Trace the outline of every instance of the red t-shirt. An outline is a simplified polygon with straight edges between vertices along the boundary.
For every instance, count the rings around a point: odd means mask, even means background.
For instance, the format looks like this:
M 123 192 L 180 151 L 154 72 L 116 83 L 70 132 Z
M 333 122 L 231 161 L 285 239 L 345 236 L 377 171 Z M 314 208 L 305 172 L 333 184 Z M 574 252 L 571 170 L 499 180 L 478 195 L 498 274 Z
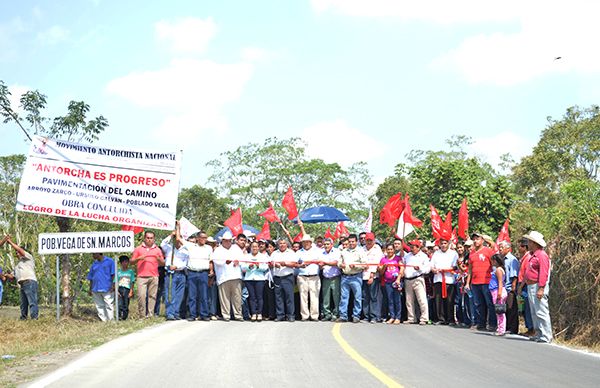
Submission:
M 491 258 L 494 252 L 491 248 L 487 247 L 483 247 L 478 250 L 471 252 L 469 256 L 469 261 L 471 265 L 472 272 L 471 279 L 471 284 L 489 284 L 491 277 L 491 273 L 492 267 L 491 262 Z
M 146 258 L 137 261 L 137 277 L 158 277 L 158 258 L 164 258 L 163 252 L 158 246 L 154 245 L 153 247 L 149 248 L 142 244 L 135 249 L 131 258 L 144 257 Z

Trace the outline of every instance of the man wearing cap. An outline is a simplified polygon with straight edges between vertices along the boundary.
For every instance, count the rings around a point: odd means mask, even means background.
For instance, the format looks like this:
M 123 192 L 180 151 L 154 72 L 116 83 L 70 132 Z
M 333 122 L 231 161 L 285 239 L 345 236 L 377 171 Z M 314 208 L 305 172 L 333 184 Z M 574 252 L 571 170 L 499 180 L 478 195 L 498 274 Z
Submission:
M 12 238 L 7 234 L 0 242 L 1 247 L 6 241 L 15 251 L 19 260 L 15 267 L 15 271 L 14 276 L 20 289 L 20 312 L 21 310 L 20 320 L 26 320 L 28 315 L 32 319 L 37 320 L 39 312 L 38 305 L 38 284 L 35 272 L 35 262 L 33 256 L 24 249 L 12 241 Z
M 297 279 L 300 299 L 300 312 L 302 321 L 312 320 L 318 322 L 319 314 L 319 295 L 320 291 L 319 264 L 321 260 L 321 250 L 313 245 L 313 240 L 309 234 L 303 234 L 302 241 L 302 249 L 297 252 L 299 270 Z
M 296 255 L 292 250 L 288 249 L 288 242 L 284 239 L 278 239 L 278 249 L 272 253 L 271 257 L 273 265 L 273 279 L 275 286 L 276 321 L 283 321 L 286 319 L 290 322 L 295 322 L 294 293 L 294 270 L 298 265 Z
M 239 261 L 241 258 L 241 251 L 238 246 L 233 246 L 232 241 L 233 237 L 230 231 L 226 231 L 221 238 L 221 245 L 214 250 L 211 256 L 214 265 L 219 294 L 218 292 L 223 320 L 227 322 L 231 319 L 231 309 L 233 309 L 234 320 L 243 320 L 242 309 L 242 275 Z
M 210 267 L 210 257 L 212 253 L 212 248 L 206 244 L 208 236 L 204 231 L 201 231 L 190 237 L 188 242 L 184 243 L 188 251 L 189 255 L 187 267 L 187 284 L 188 292 L 187 303 L 189 314 L 188 320 L 200 319 L 199 320 L 209 321 L 208 294 L 208 278 Z
M 449 237 L 445 236 L 439 239 L 439 250 L 434 251 L 431 261 L 431 271 L 434 275 L 433 280 L 437 316 L 439 324 L 448 325 L 448 324 L 455 325 L 454 310 L 455 282 L 454 271 L 457 267 L 458 255 L 456 251 L 449 248 Z
M 341 270 L 340 270 L 339 266 L 341 258 L 339 249 L 335 248 L 333 245 L 333 240 L 330 238 L 325 238 L 323 242 L 324 246 L 324 249 L 321 255 L 323 282 L 322 280 L 322 294 L 323 300 L 322 304 L 323 320 L 328 320 L 335 321 L 339 315 L 340 289 Z M 333 299 L 333 307 L 330 305 Z
M 471 235 L 474 247 L 469 256 L 469 272 L 465 288 L 471 290 L 474 299 L 475 315 L 475 321 L 479 330 L 496 331 L 497 324 L 497 320 L 489 285 L 491 279 L 492 263 L 491 257 L 495 253 L 492 249 L 484 245 L 484 235 L 477 232 Z
M 350 294 L 351 291 L 354 296 L 354 304 L 352 314 L 352 321 L 359 324 L 362 307 L 361 294 L 362 296 L 362 272 L 368 268 L 366 260 L 366 253 L 362 248 L 357 246 L 358 243 L 356 234 L 350 234 L 347 239 L 348 243 L 348 248 L 341 251 L 341 256 L 340 267 L 342 271 L 341 284 L 341 291 L 339 318 L 336 321 L 343 322 L 348 322 L 348 309 Z
M 187 279 L 186 272 L 189 253 L 179 232 L 179 224 L 177 224 L 177 228 L 161 242 L 161 247 L 165 256 L 165 267 L 168 276 L 166 285 L 167 289 L 166 310 L 167 320 L 175 320 L 185 318 L 181 315 L 182 307 L 185 302 L 184 298 Z M 175 240 L 174 244 L 172 241 L 173 237 Z
M 536 231 L 532 231 L 523 237 L 528 239 L 529 251 L 531 255 L 525 268 L 524 280 L 527 285 L 528 297 L 529 302 L 536 334 L 529 339 L 544 343 L 551 343 L 553 336 L 548 301 L 550 272 L 551 268 L 550 258 L 544 250 L 546 244 L 542 234 Z
M 419 318 L 419 324 L 424 325 L 428 323 L 429 319 L 429 313 L 424 276 L 430 272 L 430 261 L 426 254 L 421 251 L 422 243 L 420 240 L 416 239 L 409 243 L 411 251 L 404 256 L 403 263 L 406 266 L 404 272 L 404 285 L 406 296 L 406 301 L 408 318 L 407 323 L 417 323 L 414 302 L 415 297 L 416 297 L 419 308 L 421 314 Z
M 362 311 L 364 319 L 369 322 L 374 323 L 382 322 L 381 315 L 381 306 L 382 296 L 381 285 L 379 281 L 379 274 L 377 270 L 379 264 L 384 255 L 380 246 L 375 243 L 375 236 L 373 232 L 369 232 L 364 235 L 365 242 L 366 260 L 369 265 L 363 272 L 362 297 Z
M 154 315 L 158 289 L 159 278 L 159 271 L 158 267 L 165 265 L 164 255 L 161 249 L 155 243 L 155 234 L 151 231 L 145 231 L 143 243 L 135 249 L 129 261 L 133 264 L 137 263 L 137 299 L 139 314 L 141 318 L 150 317 Z
M 518 334 L 519 322 L 519 317 L 517 295 L 517 285 L 520 265 L 518 260 L 511 252 L 511 244 L 506 241 L 501 241 L 498 245 L 499 253 L 503 256 L 504 260 L 506 283 L 505 285 L 507 293 L 506 306 L 506 331 L 514 334 Z

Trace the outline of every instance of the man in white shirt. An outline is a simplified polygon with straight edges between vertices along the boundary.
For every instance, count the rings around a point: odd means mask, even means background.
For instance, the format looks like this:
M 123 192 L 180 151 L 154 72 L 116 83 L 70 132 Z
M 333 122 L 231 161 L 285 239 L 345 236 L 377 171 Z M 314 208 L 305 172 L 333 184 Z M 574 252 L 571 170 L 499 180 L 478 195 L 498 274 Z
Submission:
M 288 249 L 288 242 L 281 238 L 278 242 L 278 250 L 274 251 L 271 256 L 273 263 L 273 280 L 275 285 L 276 321 L 282 321 L 286 319 L 291 322 L 295 322 L 294 293 L 294 270 L 298 265 L 296 255 L 292 250 Z
M 354 304 L 352 314 L 352 322 L 356 323 L 360 323 L 360 316 L 362 308 L 362 302 L 361 298 L 362 292 L 362 272 L 367 269 L 366 262 L 366 253 L 362 248 L 357 246 L 358 239 L 355 233 L 348 236 L 348 248 L 341 251 L 341 258 L 340 267 L 342 271 L 341 286 L 340 308 L 338 322 L 349 322 L 348 311 L 350 292 L 354 295 Z
M 189 315 L 187 319 L 191 321 L 196 319 L 210 322 L 208 304 L 208 278 L 210 266 L 210 257 L 212 253 L 212 248 L 206 242 L 208 237 L 205 232 L 201 231 L 189 238 L 185 245 L 188 250 L 189 255 L 187 269 L 187 283 L 188 293 L 187 302 Z
M 362 311 L 364 320 L 373 323 L 378 323 L 382 322 L 381 315 L 381 306 L 382 296 L 381 285 L 379 281 L 379 274 L 377 270 L 379 264 L 384 255 L 380 246 L 375 243 L 375 237 L 374 233 L 370 232 L 364 235 L 365 243 L 366 259 L 368 264 L 372 264 L 363 272 L 362 297 Z
M 231 309 L 233 309 L 234 320 L 243 320 L 242 309 L 242 275 L 239 261 L 242 257 L 242 252 L 238 246 L 232 244 L 233 237 L 230 231 L 226 231 L 221 238 L 221 245 L 214 250 L 211 256 L 215 269 L 219 295 L 220 306 L 224 321 L 228 322 L 231 318 Z
M 321 249 L 313 245 L 313 240 L 310 235 L 304 234 L 302 240 L 302 249 L 295 253 L 299 258 L 298 286 L 300 297 L 300 311 L 302 321 L 312 320 L 318 322 L 319 314 L 319 296 L 321 284 L 319 276 L 319 263 L 321 259 Z M 310 303 L 310 312 L 309 309 L 309 301 Z
M 438 320 L 435 324 L 451 325 L 455 326 L 454 309 L 454 298 L 455 290 L 454 281 L 455 283 L 454 270 L 457 267 L 458 255 L 456 251 L 449 248 L 449 243 L 447 239 L 440 238 L 439 243 L 439 250 L 434 251 L 431 261 L 431 272 L 435 274 L 433 279 L 436 308 Z
M 407 323 L 416 323 L 414 300 L 416 298 L 419 305 L 420 313 L 419 324 L 426 325 L 429 320 L 429 314 L 424 275 L 430 272 L 429 259 L 426 254 L 421 251 L 422 241 L 415 239 L 409 243 L 411 251 L 404 256 L 403 263 L 406 267 L 404 273 L 404 284 L 406 296 L 406 302 L 408 317 Z
M 321 254 L 322 272 L 323 277 L 321 290 L 323 299 L 322 304 L 322 308 L 323 320 L 328 320 L 335 321 L 339 315 L 340 289 L 341 269 L 340 271 L 339 265 L 341 260 L 340 251 L 333 246 L 333 240 L 330 238 L 324 238 L 324 249 Z M 333 298 L 333 309 L 331 306 L 331 301 Z

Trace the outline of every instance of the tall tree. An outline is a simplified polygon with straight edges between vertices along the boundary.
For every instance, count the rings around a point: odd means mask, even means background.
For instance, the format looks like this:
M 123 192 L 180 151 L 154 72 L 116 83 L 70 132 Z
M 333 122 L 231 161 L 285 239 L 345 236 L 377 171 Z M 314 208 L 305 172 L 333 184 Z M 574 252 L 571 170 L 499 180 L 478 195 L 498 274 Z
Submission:
M 68 104 L 67 113 L 63 116 L 58 116 L 52 119 L 44 116 L 44 111 L 47 104 L 47 97 L 38 91 L 29 91 L 23 94 L 20 99 L 20 107 L 24 114 L 24 118 L 20 117 L 17 111 L 11 106 L 10 99 L 11 92 L 4 81 L 0 80 L 0 114 L 4 119 L 4 123 L 14 123 L 21 129 L 28 139 L 31 139 L 30 134 L 47 136 L 51 138 L 79 142 L 92 142 L 98 140 L 98 136 L 109 126 L 107 121 L 102 115 L 92 119 L 87 118 L 91 106 L 82 101 L 72 101 Z M 69 317 L 72 313 L 71 270 L 70 255 L 61 255 L 61 276 L 63 313 Z M 69 218 L 61 217 L 55 217 L 56 223 L 60 232 L 67 232 L 71 230 L 72 222 Z
M 229 216 L 229 213 L 226 200 L 218 197 L 214 190 L 202 187 L 197 184 L 189 188 L 183 188 L 178 197 L 177 213 L 179 217 L 184 216 L 197 227 L 209 234 L 213 234 L 217 232 L 225 219 Z
M 244 207 L 244 222 L 248 221 L 256 225 L 262 225 L 262 220 L 257 215 L 269 206 L 269 201 L 273 201 L 279 214 L 285 214 L 280 205 L 284 194 L 289 186 L 293 187 L 294 195 L 299 211 L 312 206 L 325 205 L 338 207 L 352 219 L 362 223 L 366 209 L 366 193 L 371 183 L 371 178 L 364 163 L 357 163 L 347 168 L 342 168 L 338 163 L 327 163 L 320 159 L 313 159 L 306 154 L 305 145 L 299 138 L 282 139 L 268 138 L 263 144 L 249 143 L 234 150 L 223 153 L 220 158 L 211 161 L 207 164 L 214 169 L 209 181 L 214 184 L 221 194 L 231 199 L 234 205 Z

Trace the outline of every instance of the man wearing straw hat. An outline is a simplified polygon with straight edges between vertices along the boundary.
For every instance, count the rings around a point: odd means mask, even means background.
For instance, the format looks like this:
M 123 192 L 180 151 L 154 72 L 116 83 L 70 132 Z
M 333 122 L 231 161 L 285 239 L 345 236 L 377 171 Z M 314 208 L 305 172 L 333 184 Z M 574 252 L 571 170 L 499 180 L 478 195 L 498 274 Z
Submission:
M 528 246 L 531 255 L 527 264 L 524 269 L 524 280 L 527 285 L 528 299 L 530 306 L 536 335 L 529 339 L 541 343 L 550 343 L 553 338 L 548 300 L 550 272 L 551 267 L 549 257 L 544 250 L 546 244 L 542 234 L 536 231 L 532 231 L 523 237 L 528 239 Z

